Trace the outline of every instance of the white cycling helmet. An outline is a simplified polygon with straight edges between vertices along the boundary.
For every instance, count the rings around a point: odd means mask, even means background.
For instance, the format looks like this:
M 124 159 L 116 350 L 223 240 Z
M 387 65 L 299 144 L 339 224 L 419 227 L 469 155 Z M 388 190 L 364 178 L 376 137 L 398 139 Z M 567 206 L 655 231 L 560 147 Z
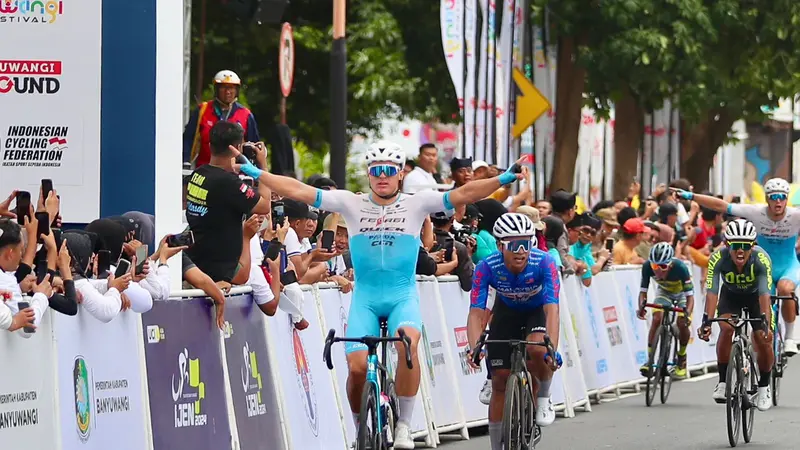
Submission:
M 532 237 L 535 241 L 535 229 L 534 224 L 530 218 L 524 214 L 514 213 L 504 213 L 495 223 L 493 229 L 493 233 L 496 238 L 501 240 L 505 239 L 521 237 Z
M 673 259 L 674 255 L 674 250 L 671 245 L 667 242 L 659 242 L 651 249 L 650 254 L 650 262 L 657 264 L 664 264 L 669 263 Z
M 790 191 L 790 187 L 789 183 L 785 180 L 781 178 L 772 178 L 765 183 L 764 188 L 766 194 L 768 195 L 774 193 L 783 193 L 788 195 Z
M 757 232 L 753 223 L 744 219 L 737 219 L 728 223 L 728 224 L 724 232 L 724 237 L 728 242 L 735 241 L 755 241 L 757 236 Z
M 240 86 L 241 85 L 241 81 L 238 75 L 234 72 L 230 70 L 223 70 L 214 75 L 214 84 L 228 84 Z
M 390 141 L 382 140 L 370 145 L 366 153 L 366 158 L 367 166 L 377 162 L 386 162 L 396 164 L 402 168 L 406 162 L 406 156 L 404 151 L 395 143 Z

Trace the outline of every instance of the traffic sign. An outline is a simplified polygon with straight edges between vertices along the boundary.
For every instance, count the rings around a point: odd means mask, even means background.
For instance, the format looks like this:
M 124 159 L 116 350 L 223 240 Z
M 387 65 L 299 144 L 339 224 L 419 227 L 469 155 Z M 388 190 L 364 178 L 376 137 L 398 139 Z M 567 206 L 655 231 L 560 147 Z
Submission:
M 512 129 L 512 134 L 515 138 L 519 138 L 525 130 L 529 127 L 543 114 L 552 107 L 548 100 L 519 69 L 513 69 L 513 78 L 521 94 L 516 97 L 516 113 L 515 122 Z
M 289 23 L 284 23 L 281 30 L 279 50 L 279 77 L 281 90 L 284 97 L 288 97 L 291 92 L 294 75 L 294 63 L 295 51 L 292 28 Z

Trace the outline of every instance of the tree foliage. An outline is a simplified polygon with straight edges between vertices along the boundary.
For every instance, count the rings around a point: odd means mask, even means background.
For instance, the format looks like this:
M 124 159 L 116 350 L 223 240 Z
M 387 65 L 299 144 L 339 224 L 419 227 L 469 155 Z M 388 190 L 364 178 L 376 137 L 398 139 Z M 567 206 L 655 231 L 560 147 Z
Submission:
M 439 34 L 438 2 L 434 9 L 428 0 L 407 0 L 388 2 L 377 0 L 351 0 L 347 6 L 348 96 L 348 132 L 352 134 L 376 131 L 382 118 L 410 117 L 423 119 L 450 118 L 457 106 L 445 65 Z M 281 94 L 278 81 L 278 45 L 280 26 L 238 22 L 217 0 L 207 0 L 203 85 L 207 85 L 218 70 L 231 69 L 239 74 L 245 86 L 243 90 L 264 134 L 271 124 L 279 120 Z M 295 76 L 292 93 L 287 101 L 287 122 L 296 138 L 305 142 L 314 151 L 325 151 L 330 133 L 330 64 L 332 3 L 309 0 L 293 0 L 284 13 L 283 20 L 293 25 L 295 44 Z M 193 22 L 192 93 L 196 89 L 201 16 L 200 0 L 193 3 Z

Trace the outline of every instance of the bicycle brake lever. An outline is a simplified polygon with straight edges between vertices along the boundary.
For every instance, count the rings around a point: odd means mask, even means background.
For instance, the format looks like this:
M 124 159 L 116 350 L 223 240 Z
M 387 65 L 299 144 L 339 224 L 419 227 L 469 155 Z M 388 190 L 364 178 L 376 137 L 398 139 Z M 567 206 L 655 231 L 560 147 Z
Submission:
M 329 370 L 333 370 L 333 364 L 331 356 L 331 348 L 335 335 L 335 329 L 330 329 L 327 336 L 325 341 L 325 345 L 323 354 L 324 360 Z
M 405 349 L 405 354 L 406 364 L 409 369 L 413 369 L 413 364 L 411 356 L 411 341 L 407 334 L 402 329 L 398 329 L 398 334 L 402 341 Z

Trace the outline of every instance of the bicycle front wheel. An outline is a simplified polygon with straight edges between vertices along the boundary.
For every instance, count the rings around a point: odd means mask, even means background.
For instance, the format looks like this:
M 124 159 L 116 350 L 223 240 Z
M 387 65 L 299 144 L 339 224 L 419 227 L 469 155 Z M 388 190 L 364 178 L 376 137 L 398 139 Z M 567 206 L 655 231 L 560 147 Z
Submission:
M 657 331 L 655 335 L 655 342 L 652 343 L 653 352 L 649 355 L 647 363 L 648 367 L 646 385 L 646 394 L 645 398 L 647 407 L 651 406 L 655 397 L 655 393 L 661 377 L 661 371 L 658 365 L 658 355 L 660 355 L 659 346 L 663 332 L 663 324 Z
M 374 386 L 370 383 L 366 383 L 363 389 L 362 396 L 361 409 L 359 415 L 359 426 L 356 446 L 356 450 L 382 450 L 382 446 L 381 431 L 379 427 L 379 423 L 380 407 Z
M 755 355 L 751 346 L 747 351 L 747 356 L 744 360 L 746 365 L 745 367 L 749 367 L 742 380 L 742 400 L 746 397 L 749 408 L 742 408 L 743 432 L 743 436 L 745 443 L 749 443 L 752 437 L 755 412 L 757 408 L 754 401 L 758 388 L 758 381 L 757 377 L 759 372 L 756 366 Z
M 508 378 L 506 386 L 503 422 L 503 440 L 505 450 L 515 450 L 522 449 L 524 440 L 523 433 L 522 401 L 523 399 L 523 384 L 518 374 L 512 373 Z
M 772 370 L 771 378 L 772 392 L 772 400 L 773 406 L 778 406 L 779 402 L 779 398 L 781 381 L 787 358 L 784 354 L 784 342 L 782 338 L 776 330 L 774 336 L 775 341 L 774 345 L 775 355 L 775 361 Z
M 678 344 L 677 337 L 672 333 L 670 328 L 665 327 L 664 335 L 662 339 L 659 360 L 659 370 L 661 371 L 660 388 L 660 399 L 662 404 L 665 404 L 669 396 L 673 377 L 670 371 L 670 361 L 677 362 L 677 352 Z
M 731 354 L 726 376 L 726 413 L 727 431 L 730 445 L 735 448 L 738 443 L 742 415 L 741 407 L 742 373 L 743 364 L 742 357 L 743 351 L 739 342 L 735 342 L 731 350 Z

